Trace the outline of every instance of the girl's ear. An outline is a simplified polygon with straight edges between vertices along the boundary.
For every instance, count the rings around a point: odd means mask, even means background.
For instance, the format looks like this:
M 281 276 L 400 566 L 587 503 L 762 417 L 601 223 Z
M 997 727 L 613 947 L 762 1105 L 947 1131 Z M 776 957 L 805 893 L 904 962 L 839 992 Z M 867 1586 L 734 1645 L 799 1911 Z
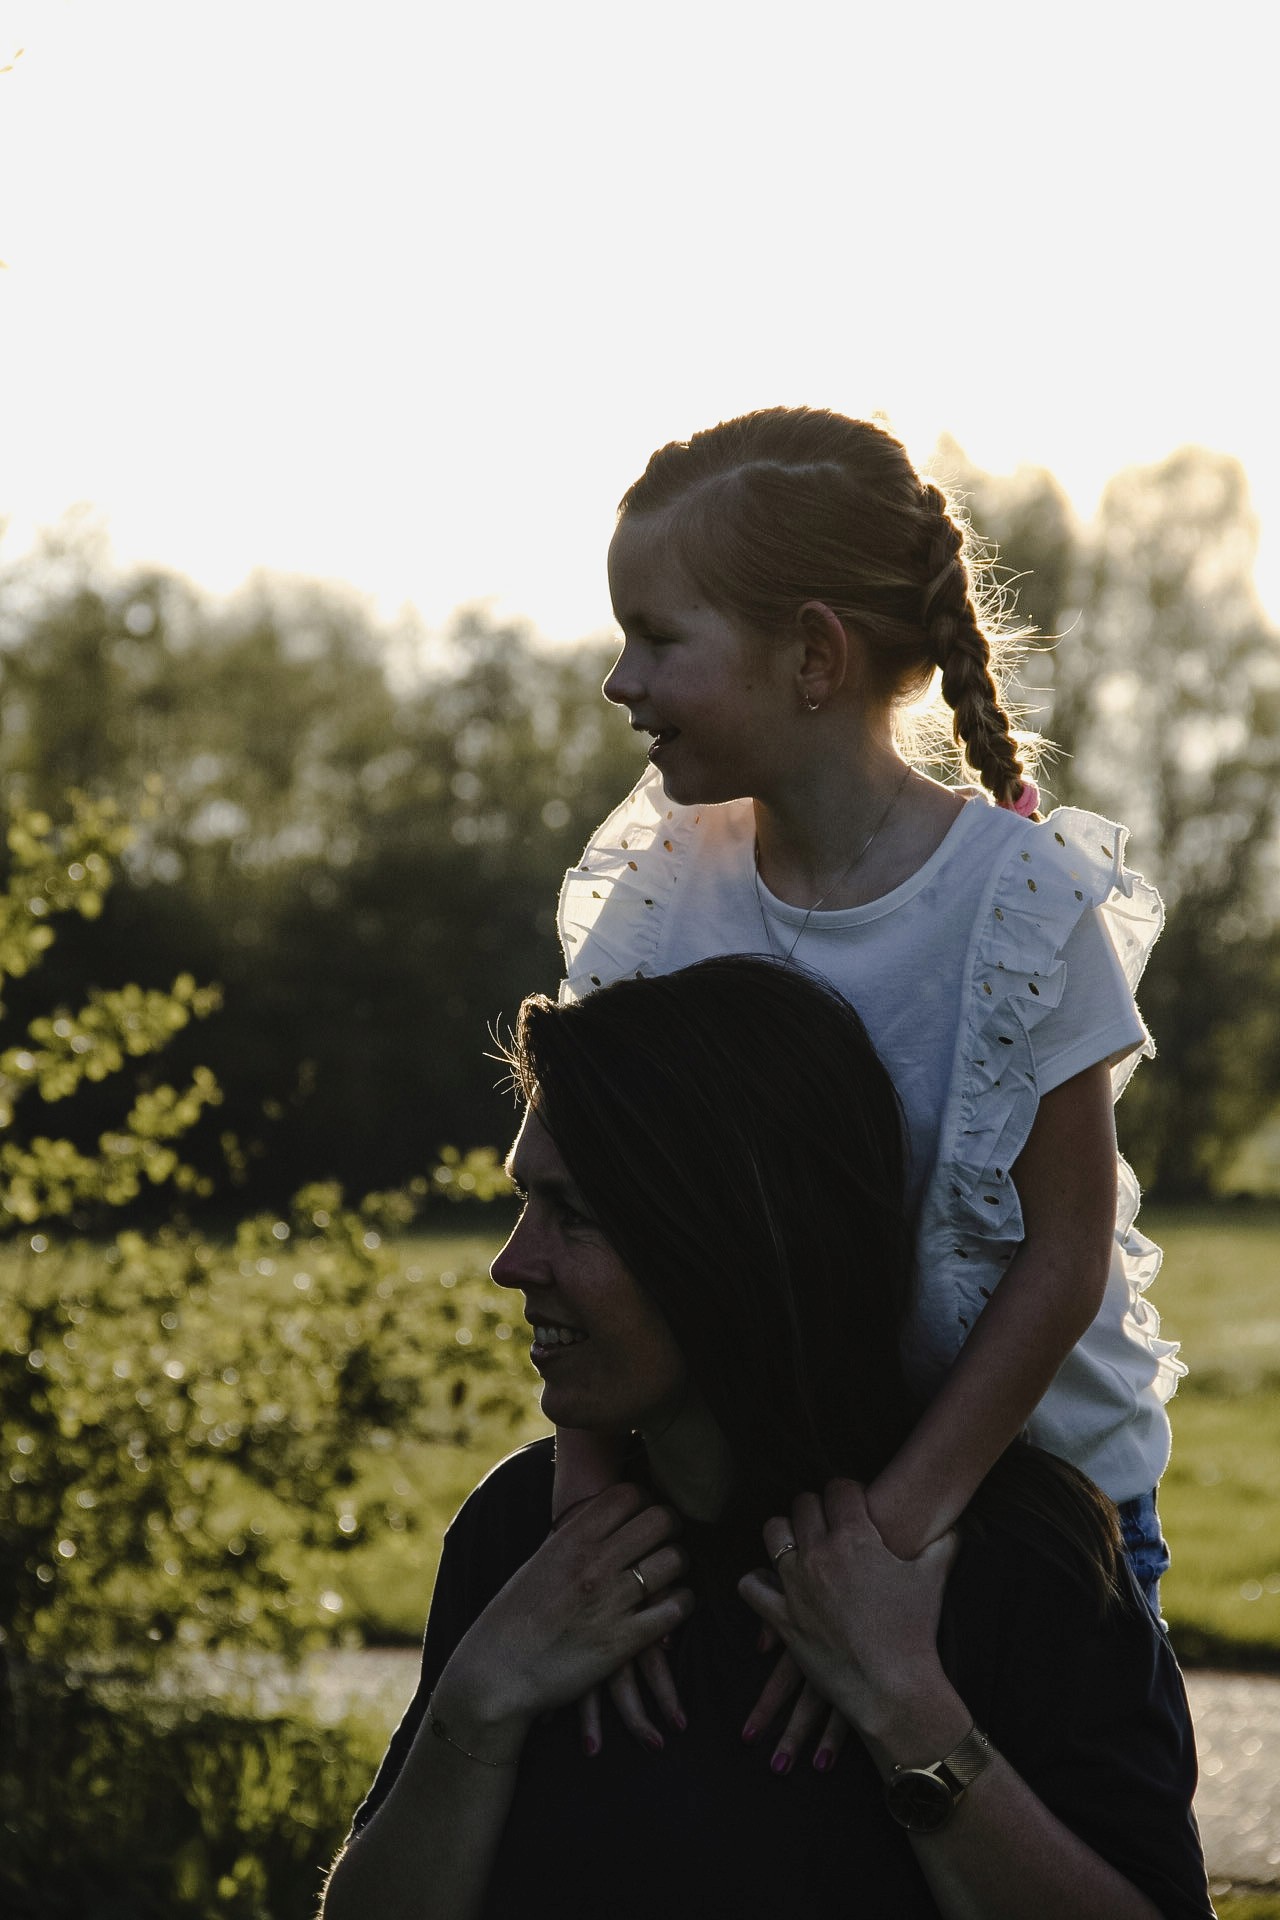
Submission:
M 813 712 L 824 705 L 843 685 L 851 667 L 849 636 L 843 624 L 831 607 L 824 602 L 813 600 L 803 604 L 797 615 L 797 627 L 803 650 L 798 672 L 798 689 L 804 705 Z

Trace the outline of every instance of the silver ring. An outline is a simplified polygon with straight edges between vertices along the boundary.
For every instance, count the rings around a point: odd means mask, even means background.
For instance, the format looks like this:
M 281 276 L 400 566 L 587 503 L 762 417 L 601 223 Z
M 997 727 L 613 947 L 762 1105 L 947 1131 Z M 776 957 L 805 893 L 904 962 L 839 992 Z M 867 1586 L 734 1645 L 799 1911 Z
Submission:
M 782 1544 L 778 1550 L 771 1557 L 776 1572 L 778 1569 L 778 1565 L 782 1557 L 787 1554 L 798 1550 L 795 1540 L 788 1540 Z
M 630 1564 L 628 1570 L 638 1582 L 642 1592 L 647 1596 L 647 1584 L 637 1564 Z

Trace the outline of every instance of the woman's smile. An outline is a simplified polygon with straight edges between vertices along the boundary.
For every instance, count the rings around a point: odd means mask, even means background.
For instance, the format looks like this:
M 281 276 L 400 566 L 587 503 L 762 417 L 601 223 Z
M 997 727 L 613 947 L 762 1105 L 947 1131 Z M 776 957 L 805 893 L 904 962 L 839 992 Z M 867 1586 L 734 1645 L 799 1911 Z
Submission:
M 533 1364 L 541 1370 L 545 1364 L 556 1361 L 571 1347 L 587 1341 L 590 1337 L 582 1329 L 551 1321 L 532 1322 L 534 1337 L 529 1351 Z

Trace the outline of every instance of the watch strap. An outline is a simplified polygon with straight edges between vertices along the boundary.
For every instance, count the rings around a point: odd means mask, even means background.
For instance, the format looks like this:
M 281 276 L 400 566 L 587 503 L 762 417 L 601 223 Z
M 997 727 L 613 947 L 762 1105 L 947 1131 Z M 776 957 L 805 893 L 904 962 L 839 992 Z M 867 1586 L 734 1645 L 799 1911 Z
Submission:
M 994 1753 L 991 1743 L 975 1724 L 969 1732 L 945 1758 L 922 1770 L 931 1772 L 944 1779 L 957 1799 L 990 1763 Z
M 910 1832 L 924 1833 L 936 1831 L 948 1822 L 967 1788 L 987 1768 L 995 1752 L 986 1736 L 974 1725 L 956 1746 L 939 1761 L 922 1766 L 895 1766 L 885 1785 L 886 1804 L 893 1818 Z

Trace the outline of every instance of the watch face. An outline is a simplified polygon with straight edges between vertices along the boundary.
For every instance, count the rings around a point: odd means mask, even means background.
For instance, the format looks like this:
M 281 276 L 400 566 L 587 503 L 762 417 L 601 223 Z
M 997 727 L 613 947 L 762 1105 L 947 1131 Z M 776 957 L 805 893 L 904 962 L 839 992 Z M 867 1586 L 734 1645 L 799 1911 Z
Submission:
M 909 1832 L 932 1832 L 944 1825 L 953 1811 L 955 1799 L 951 1790 L 936 1774 L 924 1770 L 902 1769 L 892 1776 L 886 1787 L 886 1800 L 891 1815 Z

